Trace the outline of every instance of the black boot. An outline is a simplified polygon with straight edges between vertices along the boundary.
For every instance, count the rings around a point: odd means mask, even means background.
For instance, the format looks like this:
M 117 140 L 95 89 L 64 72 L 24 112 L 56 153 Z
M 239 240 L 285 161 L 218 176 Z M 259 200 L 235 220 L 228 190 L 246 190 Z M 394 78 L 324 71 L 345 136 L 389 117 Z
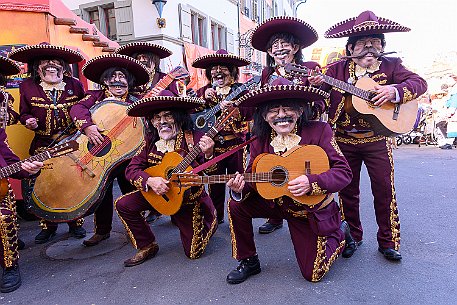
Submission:
M 71 227 L 69 228 L 69 232 L 70 236 L 75 238 L 80 239 L 86 237 L 86 230 L 81 226 L 77 226 L 75 227 Z
M 0 292 L 4 293 L 8 293 L 13 291 L 17 289 L 21 286 L 21 278 L 18 264 L 17 264 L 12 267 L 3 269 L 3 275 L 0 290 Z
M 228 274 L 226 281 L 231 284 L 238 284 L 244 282 L 249 276 L 257 274 L 261 272 L 260 262 L 257 255 L 241 260 L 239 266 Z
M 35 243 L 38 244 L 42 244 L 47 242 L 53 237 L 56 235 L 56 230 L 42 229 L 40 233 L 35 237 Z
M 264 224 L 259 227 L 259 233 L 262 234 L 268 234 L 274 232 L 274 231 L 283 227 L 282 220 L 281 223 L 277 224 L 270 223 L 269 221 L 268 221 L 264 223 Z
M 346 221 L 343 221 L 340 228 L 343 232 L 345 234 L 345 238 L 346 244 L 344 249 L 342 253 L 342 257 L 346 258 L 350 258 L 354 253 L 357 249 L 357 244 L 351 235 L 349 226 Z

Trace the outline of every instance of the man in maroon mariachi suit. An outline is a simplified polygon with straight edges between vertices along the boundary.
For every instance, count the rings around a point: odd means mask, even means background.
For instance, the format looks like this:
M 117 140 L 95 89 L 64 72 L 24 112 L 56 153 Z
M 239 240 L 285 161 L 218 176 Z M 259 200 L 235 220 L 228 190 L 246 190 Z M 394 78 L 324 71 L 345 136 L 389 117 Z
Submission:
M 95 145 L 101 145 L 104 138 L 100 133 L 102 131 L 101 127 L 94 124 L 91 118 L 90 108 L 97 104 L 106 100 L 118 100 L 130 104 L 138 101 L 141 96 L 131 93 L 130 90 L 137 86 L 145 84 L 149 80 L 149 75 L 146 67 L 136 60 L 128 56 L 116 54 L 100 55 L 92 59 L 85 64 L 82 70 L 85 77 L 90 80 L 101 85 L 103 89 L 88 91 L 86 96 L 76 105 L 72 108 L 70 113 L 78 129 L 85 133 L 88 138 L 89 142 Z M 107 188 L 104 195 L 94 213 L 95 233 L 92 237 L 82 243 L 86 246 L 94 246 L 110 237 L 110 232 L 112 228 L 113 206 L 113 182 L 116 177 L 122 193 L 125 194 L 134 190 L 132 186 L 125 177 L 125 169 L 130 161 L 130 159 L 124 161 L 115 168 L 108 178 Z
M 240 265 L 227 276 L 227 282 L 233 284 L 241 283 L 250 276 L 259 273 L 261 269 L 255 246 L 252 221 L 253 218 L 278 218 L 287 220 L 298 264 L 304 278 L 313 282 L 321 280 L 344 247 L 346 239 L 350 239 L 348 226 L 341 223 L 341 217 L 337 204 L 333 199 L 333 192 L 337 192 L 347 185 L 352 177 L 349 166 L 335 142 L 331 128 L 327 123 L 310 120 L 312 113 L 310 102 L 326 98 L 328 94 L 316 88 L 291 84 L 287 79 L 278 78 L 271 85 L 247 94 L 240 99 L 241 105 L 248 107 L 255 107 L 253 134 L 258 137 L 250 146 L 251 157 L 246 172 L 252 172 L 254 159 L 259 155 L 265 153 L 280 155 L 299 145 L 316 145 L 321 147 L 328 156 L 330 169 L 320 174 L 304 174 L 288 182 L 288 190 L 293 196 L 312 195 L 325 195 L 325 199 L 313 206 L 306 205 L 285 196 L 272 200 L 262 199 L 253 184 L 245 182 L 241 174 L 228 182 L 233 199 L 229 203 L 229 218 L 232 235 L 232 256 L 240 261 Z
M 293 63 L 299 64 L 313 70 L 320 65 L 312 61 L 303 61 L 302 49 L 308 47 L 318 40 L 318 35 L 314 28 L 305 22 L 297 18 L 286 16 L 281 16 L 268 19 L 258 26 L 253 32 L 251 40 L 252 46 L 256 49 L 267 53 L 267 65 L 262 72 L 261 85 L 269 85 L 276 79 L 280 77 L 287 78 L 298 84 L 305 86 L 312 84 L 307 77 L 292 79 L 286 72 L 284 67 L 288 64 Z M 282 219 L 269 219 L 263 225 L 259 227 L 259 233 L 264 234 L 271 233 L 277 229 L 282 228 Z M 312 119 L 319 119 L 325 110 L 325 103 L 322 99 L 311 102 L 313 113 Z
M 344 107 L 345 97 L 350 95 L 340 90 L 331 90 L 329 113 L 329 123 L 336 126 L 335 137 L 353 172 L 353 178 L 350 184 L 339 192 L 340 203 L 343 216 L 349 224 L 355 243 L 347 245 L 343 253 L 343 257 L 350 257 L 362 242 L 362 228 L 359 212 L 359 181 L 362 162 L 366 165 L 370 177 L 377 223 L 379 228 L 377 235 L 379 250 L 388 260 L 400 260 L 401 256 L 399 252 L 400 240 L 400 226 L 394 184 L 394 169 L 392 151 L 387 137 L 375 133 L 371 124 L 362 118 L 352 117 L 346 112 Z M 372 11 L 365 11 L 358 16 L 337 24 L 326 31 L 325 37 L 330 38 L 348 37 L 346 51 L 352 58 L 343 60 L 328 68 L 326 75 L 353 84 L 362 77 L 371 77 L 377 84 L 374 89 L 375 95 L 373 99 L 375 107 L 386 103 L 406 103 L 418 97 L 426 91 L 427 85 L 424 79 L 404 67 L 400 58 L 380 56 L 386 44 L 384 34 L 388 32 L 403 32 L 411 30 L 385 18 L 378 18 Z M 328 85 L 324 84 L 322 88 L 327 91 L 332 88 Z
M 72 106 L 79 102 L 84 96 L 84 89 L 80 81 L 70 76 L 71 72 L 69 64 L 77 63 L 84 59 L 80 53 L 70 49 L 43 43 L 38 45 L 25 46 L 8 54 L 9 58 L 26 63 L 31 76 L 20 84 L 19 90 L 20 94 L 20 121 L 25 127 L 34 131 L 35 135 L 28 152 L 32 155 L 44 149 L 55 140 L 63 135 L 64 130 L 69 135 L 68 127 L 72 122 L 69 112 Z M 42 229 L 35 239 L 35 243 L 45 243 L 56 234 L 58 224 L 47 220 L 41 220 L 40 225 Z M 68 222 L 70 235 L 77 238 L 85 238 L 86 232 L 82 226 L 84 219 Z
M 169 190 L 168 181 L 159 176 L 153 177 L 143 171 L 149 167 L 160 164 L 166 153 L 175 151 L 186 155 L 194 144 L 199 145 L 202 151 L 191 164 L 192 168 L 213 156 L 214 141 L 201 133 L 192 131 L 193 123 L 189 114 L 185 111 L 201 106 L 204 102 L 197 98 L 185 97 L 175 97 L 169 90 L 163 90 L 159 96 L 142 99 L 129 107 L 128 112 L 130 116 L 145 116 L 153 127 L 151 137 L 147 137 L 141 151 L 133 158 L 126 171 L 126 177 L 137 187 L 138 191 L 123 196 L 116 200 L 115 207 L 131 239 L 133 245 L 138 251 L 134 256 L 123 263 L 127 267 L 135 266 L 155 256 L 159 248 L 154 235 L 150 227 L 142 216 L 142 212 L 150 209 L 150 205 L 143 196 L 139 190 L 152 192 L 158 195 L 165 195 Z M 179 229 L 183 247 L 186 256 L 192 259 L 199 258 L 203 253 L 211 237 L 217 228 L 216 211 L 203 186 L 189 188 L 184 195 L 184 199 L 181 207 L 177 213 L 171 216 L 171 220 Z M 170 166 L 177 166 L 177 164 L 170 164 Z
M 1 67 L 0 76 L 0 108 L 5 102 L 6 109 L 0 109 L 0 125 L 4 126 L 16 124 L 19 119 L 19 114 L 13 109 L 14 100 L 13 96 L 8 92 L 5 91 L 7 83 L 7 76 L 18 74 L 21 72 L 20 66 L 13 61 L 7 58 L 0 56 L 0 63 Z M 6 95 L 7 101 L 4 100 Z
M 197 58 L 191 65 L 195 68 L 205 69 L 206 78 L 210 81 L 207 85 L 197 90 L 197 96 L 204 97 L 206 104 L 200 110 L 212 108 L 221 102 L 222 109 L 232 105 L 235 100 L 225 102 L 225 98 L 243 84 L 238 82 L 239 72 L 239 67 L 249 65 L 249 61 L 235 55 L 229 53 L 225 50 L 221 49 L 215 53 Z M 252 110 L 241 107 L 239 116 L 224 128 L 215 138 L 215 156 L 222 154 L 243 142 L 248 131 L 248 123 L 252 118 Z M 246 156 L 245 150 L 240 150 L 225 159 L 218 162 L 218 167 L 214 166 L 208 169 L 208 173 L 213 174 L 220 174 L 240 172 L 244 172 Z M 221 183 L 208 186 L 210 196 L 217 211 L 219 224 L 224 223 L 226 184 Z M 241 97 L 243 92 L 235 98 Z

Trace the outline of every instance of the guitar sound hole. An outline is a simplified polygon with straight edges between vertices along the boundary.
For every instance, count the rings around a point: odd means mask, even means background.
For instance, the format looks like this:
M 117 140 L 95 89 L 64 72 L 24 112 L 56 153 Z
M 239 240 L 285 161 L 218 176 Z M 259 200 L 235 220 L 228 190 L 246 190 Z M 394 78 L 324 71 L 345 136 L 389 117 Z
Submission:
M 165 173 L 165 176 L 167 180 L 170 180 L 173 173 L 174 167 L 171 167 L 167 169 Z
M 100 145 L 95 145 L 89 142 L 87 144 L 88 151 L 93 155 L 97 157 L 101 157 L 107 154 L 111 149 L 112 145 L 111 140 L 107 137 L 103 135 L 104 139 L 102 144 Z
M 287 173 L 285 169 L 281 167 L 277 167 L 272 170 L 272 185 L 275 186 L 281 186 L 285 184 L 287 180 Z
M 205 121 L 204 117 L 202 116 L 200 116 L 196 119 L 195 123 L 198 128 L 200 128 L 204 127 L 206 122 Z

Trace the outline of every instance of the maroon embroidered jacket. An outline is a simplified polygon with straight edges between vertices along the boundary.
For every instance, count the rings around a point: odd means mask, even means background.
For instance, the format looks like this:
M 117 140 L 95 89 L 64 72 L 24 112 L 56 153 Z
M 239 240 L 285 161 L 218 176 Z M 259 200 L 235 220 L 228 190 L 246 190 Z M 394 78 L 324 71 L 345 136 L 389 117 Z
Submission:
M 15 163 L 20 161 L 19 157 L 13 152 L 8 144 L 7 137 L 5 130 L 2 128 L 0 128 L 0 167 L 4 167 Z M 12 175 L 11 174 L 11 178 L 18 179 L 29 178 L 30 174 L 26 171 L 22 170 Z

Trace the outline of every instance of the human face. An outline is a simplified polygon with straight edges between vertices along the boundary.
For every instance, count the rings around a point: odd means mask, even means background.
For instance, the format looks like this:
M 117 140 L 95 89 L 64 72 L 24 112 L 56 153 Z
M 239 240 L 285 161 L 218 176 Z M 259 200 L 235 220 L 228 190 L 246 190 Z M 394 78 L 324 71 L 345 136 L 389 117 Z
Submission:
M 273 43 L 270 49 L 267 50 L 267 52 L 274 60 L 276 65 L 281 66 L 285 66 L 285 65 L 293 62 L 295 54 L 300 50 L 299 46 L 289 43 L 282 39 L 276 39 Z
M 62 82 L 64 69 L 62 65 L 60 60 L 56 59 L 51 59 L 49 60 L 40 60 L 38 66 L 38 73 L 42 81 L 49 84 L 57 84 L 61 82 Z
M 139 61 L 148 68 L 149 72 L 150 72 L 154 71 L 155 67 L 153 60 L 151 60 L 149 56 L 145 54 L 138 54 L 136 58 Z
M 285 136 L 292 132 L 295 127 L 299 117 L 301 116 L 303 112 L 302 109 L 298 110 L 289 106 L 276 105 L 269 108 L 266 113 L 264 117 L 265 121 L 267 121 L 271 128 L 279 135 Z
M 128 90 L 128 83 L 126 75 L 122 72 L 117 70 L 116 69 L 110 77 L 110 78 L 105 80 L 105 84 L 107 85 L 110 92 L 112 94 L 116 97 L 119 98 L 125 95 Z
M 360 66 L 366 68 L 370 66 L 376 62 L 378 58 L 380 53 L 383 52 L 382 40 L 380 38 L 376 38 L 371 36 L 366 36 L 359 39 L 353 44 L 349 44 L 348 48 L 351 52 L 351 56 L 361 56 L 361 58 L 353 58 L 354 62 Z
M 232 76 L 231 78 L 229 67 L 221 65 L 216 65 L 218 66 L 213 66 L 211 69 L 211 79 L 212 83 L 217 83 L 215 84 L 219 87 L 225 87 L 230 85 L 232 80 Z
M 167 141 L 175 138 L 178 132 L 176 124 L 173 116 L 171 111 L 165 110 L 154 114 L 151 119 L 151 122 L 154 128 L 156 128 L 158 132 L 160 138 Z

